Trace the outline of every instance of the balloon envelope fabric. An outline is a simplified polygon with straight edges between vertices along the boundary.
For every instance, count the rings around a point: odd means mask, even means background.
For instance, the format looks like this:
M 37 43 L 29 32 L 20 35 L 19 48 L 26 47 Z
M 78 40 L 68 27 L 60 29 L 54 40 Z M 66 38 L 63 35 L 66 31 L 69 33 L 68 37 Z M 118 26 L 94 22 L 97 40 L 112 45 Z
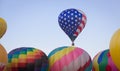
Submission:
M 101 52 L 100 52 L 94 57 L 93 62 L 93 71 L 119 71 L 113 62 L 111 57 L 110 54 L 109 49 L 105 50 Z
M 17 48 L 13 50 L 8 54 L 8 58 L 7 71 L 47 71 L 48 65 L 48 59 L 45 53 L 40 50 L 36 49 L 37 48 L 27 47 L 20 47 L 22 48 Z
M 63 46 L 65 47 L 60 47 L 55 49 L 48 55 L 49 61 L 49 70 L 52 71 L 91 71 L 92 67 L 92 62 L 90 57 L 88 53 L 82 49 L 74 46 Z
M 61 12 L 58 18 L 58 22 L 62 30 L 68 35 L 72 42 L 74 42 L 74 41 L 80 33 L 80 31 L 81 33 L 86 24 L 86 19 L 87 21 L 86 15 L 80 10 L 76 10 L 78 9 L 70 8 L 72 9 L 67 9 Z
M 120 71 L 120 29 L 118 29 L 113 35 L 110 42 L 110 51 L 111 57 L 113 61 L 117 67 L 117 69 L 118 67 Z
M 4 19 L 2 18 L 0 18 L 0 38 L 5 34 L 7 27 L 7 25 Z
M 3 71 L 8 61 L 7 53 L 3 46 L 0 44 L 0 71 Z

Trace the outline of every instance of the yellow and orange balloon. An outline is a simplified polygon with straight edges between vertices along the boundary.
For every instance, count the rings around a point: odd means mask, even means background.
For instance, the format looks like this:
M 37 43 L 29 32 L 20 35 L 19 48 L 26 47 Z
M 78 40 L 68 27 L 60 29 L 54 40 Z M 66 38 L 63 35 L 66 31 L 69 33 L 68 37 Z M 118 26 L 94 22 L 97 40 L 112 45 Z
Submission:
M 4 47 L 0 44 L 0 71 L 3 71 L 8 61 L 8 58 L 7 53 Z
M 2 18 L 0 18 L 0 38 L 5 34 L 7 27 L 7 25 L 4 19 Z
M 118 29 L 114 34 L 111 39 L 110 44 L 110 52 L 112 59 L 114 63 L 120 71 L 120 29 Z

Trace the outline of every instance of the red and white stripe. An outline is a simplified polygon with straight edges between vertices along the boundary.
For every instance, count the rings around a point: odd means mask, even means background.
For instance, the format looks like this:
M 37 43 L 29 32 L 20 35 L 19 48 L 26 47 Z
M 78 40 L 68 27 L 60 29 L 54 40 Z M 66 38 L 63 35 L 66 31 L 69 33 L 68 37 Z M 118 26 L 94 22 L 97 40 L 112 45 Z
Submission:
M 74 36 L 78 36 L 81 31 L 82 33 L 82 31 L 84 28 L 86 24 L 86 20 L 87 20 L 85 15 L 82 11 L 82 20 L 79 22 L 81 22 L 76 31 L 73 35 Z

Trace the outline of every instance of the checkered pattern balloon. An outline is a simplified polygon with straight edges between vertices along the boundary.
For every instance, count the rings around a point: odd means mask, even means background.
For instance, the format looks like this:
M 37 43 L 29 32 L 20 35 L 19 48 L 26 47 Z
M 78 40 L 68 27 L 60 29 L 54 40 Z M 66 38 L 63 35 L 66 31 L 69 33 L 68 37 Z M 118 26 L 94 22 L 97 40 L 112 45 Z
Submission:
M 62 11 L 59 16 L 58 19 L 59 24 L 63 31 L 68 35 L 72 42 L 75 40 L 80 33 L 80 31 L 81 33 L 86 24 L 86 17 L 84 13 L 80 10 L 74 9 L 67 9 L 63 11 Z
M 28 47 L 20 47 L 22 48 L 17 48 L 11 51 L 8 55 L 8 59 L 7 70 L 5 71 L 47 71 L 48 65 L 48 59 L 44 52 L 43 52 L 40 50 L 34 48 Z

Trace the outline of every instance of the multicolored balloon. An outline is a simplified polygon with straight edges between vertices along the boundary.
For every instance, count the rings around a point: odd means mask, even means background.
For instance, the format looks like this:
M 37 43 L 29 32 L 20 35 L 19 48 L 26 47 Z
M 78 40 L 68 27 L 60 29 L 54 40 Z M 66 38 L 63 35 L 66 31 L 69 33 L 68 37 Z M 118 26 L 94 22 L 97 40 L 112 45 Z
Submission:
M 80 48 L 73 46 L 63 46 L 65 47 L 60 47 L 55 49 L 52 51 L 51 52 L 48 56 L 49 60 L 49 70 L 52 71 L 91 71 L 92 69 L 92 63 L 91 58 L 87 52 Z
M 118 70 L 118 69 L 113 62 L 111 57 L 110 54 L 109 49 L 108 49 L 106 50 L 105 50 L 101 52 L 100 52 L 94 57 L 93 62 L 93 67 L 92 71 L 116 71 L 120 71 L 120 70 Z
M 5 34 L 7 27 L 7 25 L 4 19 L 2 18 L 0 18 L 0 38 Z
M 8 62 L 8 60 L 7 53 L 4 47 L 0 44 L 0 71 L 3 71 L 5 67 Z
M 8 58 L 7 71 L 47 71 L 48 65 L 48 59 L 45 53 L 40 50 L 36 49 L 37 48 L 27 47 L 20 47 L 22 48 L 17 48 L 13 50 L 8 54 Z
M 86 16 L 81 10 L 73 9 L 74 8 L 70 9 L 67 9 L 61 12 L 58 18 L 58 21 L 60 26 L 64 32 L 68 35 L 72 42 L 74 42 L 74 41 L 80 33 L 80 31 L 81 33 L 86 24 L 86 19 L 87 21 Z
M 116 31 L 112 37 L 110 43 L 110 53 L 113 61 L 120 71 L 120 29 Z

